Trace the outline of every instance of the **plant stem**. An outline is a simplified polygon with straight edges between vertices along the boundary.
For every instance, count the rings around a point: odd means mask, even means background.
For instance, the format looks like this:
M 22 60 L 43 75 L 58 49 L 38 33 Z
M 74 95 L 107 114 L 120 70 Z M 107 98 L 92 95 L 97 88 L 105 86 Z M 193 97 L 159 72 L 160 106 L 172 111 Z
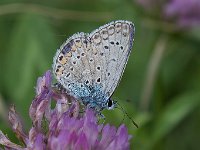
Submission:
M 162 34 L 164 35 L 161 35 L 155 45 L 155 47 L 151 57 L 150 58 L 147 69 L 146 77 L 145 78 L 143 88 L 141 95 L 140 108 L 145 111 L 148 111 L 152 94 L 157 76 L 162 59 L 163 59 L 164 53 L 165 52 L 168 39 L 166 35 L 167 34 Z
M 0 93 L 0 118 L 4 119 L 2 120 L 8 120 L 6 119 L 7 117 L 7 113 L 5 104 L 3 99 Z
M 80 11 L 70 10 L 66 10 L 55 8 L 44 6 L 36 4 L 15 3 L 14 3 L 10 4 L 0 5 L 0 15 L 5 15 L 17 13 L 32 13 L 37 14 L 56 19 L 66 19 L 78 21 L 96 21 L 94 22 L 101 21 L 106 21 L 113 17 L 112 13 L 108 12 L 98 12 Z

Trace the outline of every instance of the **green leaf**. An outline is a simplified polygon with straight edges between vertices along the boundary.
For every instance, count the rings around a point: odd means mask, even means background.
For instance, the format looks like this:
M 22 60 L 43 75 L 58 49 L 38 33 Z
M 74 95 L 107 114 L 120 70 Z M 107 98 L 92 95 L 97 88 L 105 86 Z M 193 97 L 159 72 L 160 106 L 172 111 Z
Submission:
M 184 93 L 184 94 L 172 100 L 172 101 L 161 114 L 155 123 L 154 130 L 153 128 L 152 133 L 150 141 L 150 145 L 152 145 L 153 146 L 155 144 L 164 137 L 170 132 L 177 127 L 178 123 L 179 125 L 183 119 L 188 115 L 193 112 L 193 110 L 199 106 L 200 104 L 200 94 L 198 91 L 194 91 L 192 92 Z
M 193 28 L 190 30 L 191 31 L 186 34 L 186 35 L 192 38 L 193 39 L 197 40 L 199 43 L 200 39 L 200 27 L 198 26 Z
M 3 73 L 4 71 L 4 79 L 6 87 L 7 93 L 10 99 L 14 100 L 15 105 L 17 106 L 16 109 L 19 110 L 28 116 L 28 108 L 33 98 L 35 93 L 34 86 L 36 85 L 37 77 L 41 76 L 46 70 L 51 69 L 52 60 L 56 49 L 55 45 L 56 37 L 47 20 L 40 16 L 30 15 L 22 15 L 18 21 L 16 27 L 13 31 L 13 33 L 11 41 L 9 45 L 7 56 L 5 59 L 5 64 L 8 64 L 4 68 Z

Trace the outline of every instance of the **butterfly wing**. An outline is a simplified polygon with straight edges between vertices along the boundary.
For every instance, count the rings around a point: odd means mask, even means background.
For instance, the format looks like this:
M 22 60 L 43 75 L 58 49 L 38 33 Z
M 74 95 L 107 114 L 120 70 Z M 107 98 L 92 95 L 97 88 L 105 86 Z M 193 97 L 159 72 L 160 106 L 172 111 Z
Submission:
M 101 84 L 103 87 L 103 92 L 109 97 L 112 95 L 115 89 L 118 84 L 127 63 L 127 61 L 131 51 L 133 43 L 133 39 L 135 30 L 133 23 L 132 23 L 128 21 L 118 20 L 120 21 L 115 21 L 105 25 L 96 30 L 92 32 L 89 36 L 91 39 L 94 48 L 97 49 L 98 53 L 97 55 L 98 57 L 99 62 L 98 62 L 101 67 L 101 73 L 99 78 L 95 78 L 97 79 L 101 78 Z
M 90 80 L 91 75 L 87 75 L 94 71 L 91 68 L 88 63 L 88 59 L 87 57 L 88 53 L 91 49 L 89 48 L 91 44 L 90 43 L 87 38 L 87 34 L 83 33 L 77 33 L 72 36 L 65 42 L 64 42 L 62 46 L 58 49 L 53 61 L 53 71 L 55 76 L 57 80 L 67 91 L 70 94 L 76 97 L 80 97 L 82 96 L 78 93 L 77 88 L 74 88 L 74 86 L 80 88 L 85 84 L 83 80 L 84 80 L 86 76 L 89 78 L 84 81 L 88 84 L 86 81 L 90 81 L 91 79 Z M 88 95 L 88 92 L 86 88 L 85 91 L 83 90 L 82 94 Z
M 90 88 L 87 87 L 93 87 L 99 84 L 102 88 L 102 92 L 107 96 L 105 97 L 110 97 L 114 91 L 120 79 L 126 64 L 129 55 L 132 47 L 133 36 L 134 32 L 134 27 L 132 23 L 127 21 L 115 21 L 100 27 L 101 28 L 94 30 L 91 34 L 79 33 L 75 34 L 68 39 L 58 50 L 54 58 L 53 67 L 53 71 L 56 78 L 59 83 L 72 95 L 79 98 L 84 97 L 90 96 Z

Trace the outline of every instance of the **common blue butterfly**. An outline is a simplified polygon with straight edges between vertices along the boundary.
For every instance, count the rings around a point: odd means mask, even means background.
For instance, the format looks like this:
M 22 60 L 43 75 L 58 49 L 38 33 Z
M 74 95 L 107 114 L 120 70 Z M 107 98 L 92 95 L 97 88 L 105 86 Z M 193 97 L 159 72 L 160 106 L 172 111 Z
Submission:
M 73 96 L 78 99 L 86 106 L 95 110 L 99 112 L 104 109 L 111 109 L 115 107 L 115 103 L 110 99 L 113 93 L 118 84 L 123 73 L 129 57 L 132 48 L 134 37 L 135 29 L 133 23 L 129 21 L 119 20 L 108 23 L 102 26 L 90 33 L 77 33 L 73 35 L 63 43 L 61 47 L 57 51 L 53 61 L 53 72 L 59 84 L 60 84 L 66 89 L 67 93 Z

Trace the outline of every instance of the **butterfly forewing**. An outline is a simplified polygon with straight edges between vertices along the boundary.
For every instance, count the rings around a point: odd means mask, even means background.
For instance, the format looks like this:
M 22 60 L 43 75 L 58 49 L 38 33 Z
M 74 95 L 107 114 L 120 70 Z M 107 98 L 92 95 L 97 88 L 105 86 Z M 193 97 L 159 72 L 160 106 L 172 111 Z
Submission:
M 115 55 L 114 54 L 110 56 L 110 63 L 112 63 L 110 66 L 108 63 L 108 70 L 112 69 L 113 67 L 113 72 L 109 79 L 108 85 L 105 90 L 105 92 L 109 94 L 109 96 L 111 96 L 119 82 L 120 79 L 122 75 L 128 60 L 132 47 L 134 32 L 134 27 L 132 23 L 125 21 L 119 21 L 115 23 L 115 36 L 114 49 L 111 49 L 114 51 Z

